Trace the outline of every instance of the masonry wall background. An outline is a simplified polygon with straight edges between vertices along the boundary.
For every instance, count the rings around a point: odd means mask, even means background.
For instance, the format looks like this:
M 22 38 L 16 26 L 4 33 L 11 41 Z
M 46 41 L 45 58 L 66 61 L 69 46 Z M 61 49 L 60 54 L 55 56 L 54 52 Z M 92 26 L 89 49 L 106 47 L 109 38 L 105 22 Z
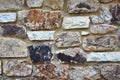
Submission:
M 120 23 L 120 0 L 0 0 L 0 80 L 120 80 L 120 29 L 119 31 Z

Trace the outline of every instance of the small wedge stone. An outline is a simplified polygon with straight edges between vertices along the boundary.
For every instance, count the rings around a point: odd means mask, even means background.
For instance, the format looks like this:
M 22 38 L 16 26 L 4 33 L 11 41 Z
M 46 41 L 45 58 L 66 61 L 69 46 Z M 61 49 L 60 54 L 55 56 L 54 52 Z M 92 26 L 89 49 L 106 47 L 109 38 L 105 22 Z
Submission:
M 28 7 L 32 8 L 33 7 L 41 7 L 43 3 L 43 0 L 26 0 L 27 2 Z

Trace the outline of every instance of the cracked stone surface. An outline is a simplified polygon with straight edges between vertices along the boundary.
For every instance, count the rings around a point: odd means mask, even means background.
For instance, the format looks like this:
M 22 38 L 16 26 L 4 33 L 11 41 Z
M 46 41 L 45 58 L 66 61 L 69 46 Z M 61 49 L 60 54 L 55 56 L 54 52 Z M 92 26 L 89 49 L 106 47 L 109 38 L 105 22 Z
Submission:
M 82 45 L 84 50 L 89 51 L 106 51 L 110 50 L 110 51 L 115 49 L 117 46 L 116 47 L 117 37 L 113 35 L 105 35 L 103 36 L 95 36 L 87 37 L 83 39 L 83 45 Z
M 3 24 L 5 25 L 1 25 L 0 28 L 0 33 L 4 36 L 14 36 L 22 38 L 25 38 L 26 36 L 26 28 L 24 26 L 20 25 L 8 24 Z
M 32 71 L 32 66 L 28 61 L 22 60 L 17 60 L 13 59 L 15 60 L 5 60 L 3 63 L 3 73 L 8 76 L 26 76 L 31 75 Z
M 70 49 L 59 50 L 61 51 L 56 51 L 57 57 L 61 62 L 68 63 L 82 63 L 86 62 L 86 53 L 84 52 L 85 51 L 79 48 L 68 48 Z
M 61 11 L 50 11 L 38 9 L 32 9 L 30 10 L 23 10 L 18 12 L 18 17 L 19 21 L 23 23 L 25 25 L 32 30 L 36 30 L 47 29 L 55 29 L 60 27 L 61 21 L 63 16 Z
M 19 39 L 10 38 L 6 38 L 0 37 L 0 57 L 27 57 L 28 56 L 27 45 L 25 42 Z
M 78 32 L 61 32 L 63 33 L 58 33 L 55 37 L 55 45 L 58 47 L 66 47 L 79 46 L 81 42 L 80 37 L 80 33 Z
M 69 0 L 68 3 L 68 12 L 71 13 L 81 13 L 90 12 L 94 12 L 98 11 L 99 7 L 99 1 L 97 0 Z

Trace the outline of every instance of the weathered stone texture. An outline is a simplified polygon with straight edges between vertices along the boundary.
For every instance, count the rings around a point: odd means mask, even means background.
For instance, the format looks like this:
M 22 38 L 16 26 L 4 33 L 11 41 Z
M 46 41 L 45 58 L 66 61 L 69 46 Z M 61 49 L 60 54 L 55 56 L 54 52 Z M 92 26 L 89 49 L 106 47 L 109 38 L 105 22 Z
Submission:
M 5 60 L 3 63 L 3 71 L 5 75 L 10 76 L 26 76 L 31 75 L 32 71 L 32 66 L 29 62 L 22 60 Z
M 114 63 L 112 64 L 105 64 L 101 66 L 101 73 L 103 77 L 107 80 L 120 80 L 120 64 L 118 63 L 119 64 L 115 63 Z
M 92 61 L 96 62 L 100 62 L 104 61 L 105 62 L 109 61 L 113 62 L 120 61 L 120 52 L 91 52 L 91 53 L 87 55 L 87 60 L 88 62 Z
M 52 58 L 53 54 L 51 48 L 52 48 L 52 44 L 36 44 L 38 45 L 34 45 L 28 46 L 29 54 L 30 52 L 30 57 L 33 63 L 39 63 L 42 62 L 40 63 L 46 62 L 50 62 Z
M 54 40 L 54 35 L 55 31 L 28 31 L 27 34 L 29 39 L 32 40 Z
M 90 19 L 89 21 L 89 16 L 79 16 L 77 17 L 65 17 L 64 16 L 62 25 L 63 29 L 74 29 L 79 28 L 77 29 L 82 28 L 88 28 L 89 27 Z
M 99 2 L 104 3 L 112 2 L 114 0 L 99 0 Z
M 41 7 L 43 3 L 43 0 L 26 0 L 27 6 L 31 8 L 32 7 Z
M 53 9 L 63 9 L 64 5 L 64 0 L 45 0 L 45 5 Z
M 25 27 L 21 25 L 9 24 L 3 24 L 5 25 L 1 25 L 0 28 L 0 33 L 4 36 L 14 36 L 22 38 L 25 38 L 26 36 L 26 28 Z
M 81 42 L 80 37 L 80 33 L 78 32 L 61 32 L 63 33 L 58 33 L 55 38 L 55 45 L 58 47 L 66 47 L 79 46 Z
M 0 13 L 0 23 L 3 23 L 14 22 L 16 21 L 16 15 L 17 17 L 16 13 L 12 12 L 10 13 Z
M 0 0 L 0 11 L 5 10 L 19 10 L 23 7 L 24 3 L 24 0 Z
M 91 15 L 93 16 L 90 16 L 91 21 L 93 24 L 97 24 L 104 23 L 104 21 L 101 17 L 96 15 Z
M 60 11 L 46 11 L 48 10 L 44 11 L 46 10 L 34 9 L 30 9 L 32 10 L 23 10 L 18 12 L 18 17 L 21 22 L 23 22 L 23 24 L 24 24 L 32 30 L 48 29 L 52 29 L 59 28 L 61 23 L 62 17 L 62 12 Z
M 95 25 L 91 25 L 90 28 L 90 32 L 93 34 L 104 34 L 116 31 L 118 28 L 117 26 L 106 24 L 99 24 Z
M 71 13 L 77 13 L 90 12 L 94 12 L 98 10 L 99 8 L 99 4 L 98 0 L 69 0 L 68 3 L 68 12 Z
M 104 35 L 106 36 L 100 36 L 94 37 L 96 36 L 92 37 L 94 36 L 90 37 L 87 37 L 83 39 L 83 49 L 87 51 L 103 51 L 114 50 L 116 48 L 116 44 L 117 40 L 116 36 Z
M 40 80 L 67 80 L 68 76 L 68 70 L 69 66 L 66 64 L 58 64 L 49 63 L 45 64 L 35 65 L 33 67 L 33 75 L 39 77 Z
M 88 66 L 84 67 L 80 66 L 82 67 L 71 67 L 73 68 L 69 70 L 69 72 L 70 80 L 100 80 L 100 73 L 99 75 L 98 71 L 95 70 L 92 66 Z
M 56 52 L 57 56 L 58 59 L 63 62 L 68 63 L 82 63 L 86 62 L 86 54 L 82 49 L 78 48 L 68 48 L 70 49 L 61 50 Z
M 0 40 L 0 57 L 26 57 L 28 55 L 27 48 L 27 44 L 25 42 L 18 39 L 9 38 L 5 38 L 1 37 Z

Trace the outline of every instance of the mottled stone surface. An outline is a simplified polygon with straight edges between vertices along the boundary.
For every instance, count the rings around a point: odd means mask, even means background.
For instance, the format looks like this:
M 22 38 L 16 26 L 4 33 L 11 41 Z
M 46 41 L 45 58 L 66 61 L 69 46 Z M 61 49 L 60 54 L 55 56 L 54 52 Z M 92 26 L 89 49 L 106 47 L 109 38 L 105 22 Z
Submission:
M 61 61 L 67 63 L 71 63 L 69 62 L 74 63 L 82 63 L 86 62 L 86 54 L 82 49 L 78 48 L 71 48 L 62 50 L 56 52 L 57 56 L 57 58 Z
M 36 9 L 32 9 L 30 10 L 23 10 L 18 12 L 18 19 L 24 24 L 32 30 L 48 29 L 52 29 L 59 28 L 61 23 L 62 18 L 63 16 L 62 17 L 62 12 L 60 11 L 51 11 Z
M 40 80 L 67 80 L 68 76 L 68 70 L 69 66 L 66 64 L 58 64 L 48 63 L 46 64 L 34 65 L 33 68 L 33 74 L 34 76 L 38 76 Z
M 0 13 L 0 23 L 15 22 L 16 20 L 16 15 L 17 17 L 16 13 L 12 12 L 10 13 Z
M 65 29 L 74 29 L 79 28 L 77 29 L 82 28 L 88 28 L 89 26 L 90 21 L 89 16 L 79 16 L 77 17 L 64 17 L 63 19 L 62 28 Z
M 77 13 L 90 12 L 94 12 L 98 10 L 99 8 L 99 4 L 98 0 L 69 0 L 68 3 L 68 12 L 71 13 Z
M 45 4 L 46 6 L 51 8 L 54 9 L 63 9 L 64 5 L 64 0 L 45 0 Z
M 89 51 L 103 51 L 114 50 L 116 47 L 116 43 L 117 39 L 116 36 L 113 35 L 109 36 L 111 35 L 106 35 L 104 36 L 95 36 L 87 37 L 83 39 L 83 45 L 82 45 L 84 50 Z
M 91 21 L 93 24 L 97 24 L 104 23 L 104 21 L 101 17 L 96 15 L 91 15 L 93 16 L 90 16 Z
M 4 36 L 14 36 L 22 38 L 25 38 L 26 36 L 26 28 L 25 27 L 21 25 L 9 24 L 3 24 L 5 25 L 0 25 L 0 33 Z
M 32 7 L 41 7 L 43 3 L 43 0 L 26 0 L 27 6 L 31 8 Z
M 90 28 L 90 32 L 93 34 L 104 34 L 116 31 L 118 28 L 117 26 L 106 24 L 99 24 L 95 25 L 91 25 Z
M 52 45 L 53 44 L 49 44 L 45 43 L 47 44 L 43 43 L 45 44 L 40 44 L 28 46 L 29 54 L 30 52 L 30 57 L 33 63 L 40 63 L 41 62 L 42 63 L 46 61 L 46 62 L 50 62 L 52 58 L 53 54 L 51 49 Z
M 112 0 L 99 0 L 99 2 L 104 3 L 108 3 L 114 1 Z
M 0 0 L 0 11 L 5 10 L 19 10 L 23 7 L 24 3 L 24 0 Z
M 119 64 L 115 63 L 114 63 L 112 64 L 103 64 L 101 67 L 101 73 L 103 77 L 107 80 L 120 80 L 120 64 L 118 63 Z
M 113 62 L 120 61 L 120 52 L 91 52 L 91 53 L 87 55 L 87 61 L 90 62 L 90 61 L 101 62 L 106 61 L 104 62 L 111 61 Z
M 28 31 L 27 34 L 29 39 L 32 40 L 54 40 L 54 35 L 55 31 Z
M 28 54 L 27 49 L 27 44 L 23 41 L 18 39 L 10 38 L 6 38 L 0 37 L 0 57 L 27 57 Z
M 112 5 L 109 10 L 110 10 L 110 12 L 112 15 L 112 19 L 111 20 L 112 22 L 116 22 L 120 24 L 120 4 L 116 4 L 118 5 Z
M 15 60 L 5 60 L 3 63 L 3 73 L 8 76 L 26 76 L 31 75 L 32 70 L 32 66 L 29 62 L 22 60 L 17 60 L 13 59 Z
M 55 45 L 58 47 L 66 47 L 79 46 L 81 42 L 80 37 L 80 33 L 78 32 L 61 32 L 63 33 L 58 33 L 55 38 Z
M 79 67 L 77 66 L 75 67 L 71 67 L 73 68 L 69 70 L 69 72 L 70 80 L 101 80 L 100 77 L 100 73 L 99 75 L 98 71 L 95 70 L 94 67 L 90 66 L 82 67 L 84 66 Z
M 2 72 L 2 63 L 0 59 L 0 76 Z

